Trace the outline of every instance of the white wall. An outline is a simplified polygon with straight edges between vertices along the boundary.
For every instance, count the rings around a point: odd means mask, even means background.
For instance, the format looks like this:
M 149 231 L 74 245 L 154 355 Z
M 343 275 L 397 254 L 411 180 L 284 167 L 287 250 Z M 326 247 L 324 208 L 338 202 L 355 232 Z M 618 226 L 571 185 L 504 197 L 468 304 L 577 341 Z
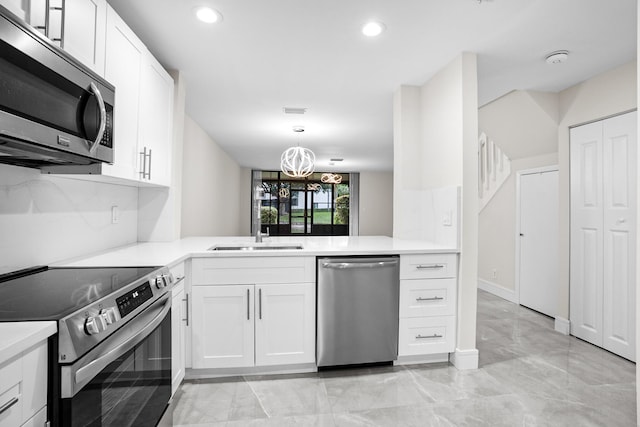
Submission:
M 570 208 L 569 137 L 569 127 L 600 119 L 637 108 L 637 74 L 636 61 L 632 62 L 599 75 L 584 82 L 562 91 L 559 95 L 560 105 L 559 112 L 558 145 L 560 220 L 559 228 L 560 232 L 559 241 L 559 268 L 560 274 L 557 316 L 569 319 L 569 288 Z
M 394 96 L 394 192 L 393 229 L 394 237 L 403 228 L 405 220 L 410 219 L 403 192 L 461 186 L 461 224 L 457 343 L 454 364 L 459 367 L 470 368 L 477 366 L 477 352 L 475 348 L 477 289 L 478 183 L 477 139 L 478 135 L 477 69 L 475 54 L 463 53 L 442 69 L 420 88 L 401 86 Z
M 5 165 L 0 165 L 0 274 L 36 265 L 47 265 L 67 259 L 136 242 L 137 238 L 137 226 L 138 188 L 41 175 L 39 170 Z M 119 206 L 118 224 L 111 224 L 111 206 Z
M 512 161 L 511 166 L 511 175 L 479 215 L 479 235 L 478 276 L 481 281 L 494 287 L 504 288 L 512 300 L 518 300 L 515 296 L 516 228 L 516 180 L 518 171 L 557 164 L 557 154 L 559 111 L 559 94 L 531 91 L 514 91 L 479 108 L 479 129 L 495 142 Z M 500 295 L 505 296 L 503 290 L 499 289 Z M 492 277 L 495 270 L 497 277 Z
M 492 285 L 501 287 L 512 293 L 510 300 L 515 300 L 516 226 L 516 184 L 518 171 L 557 164 L 557 153 L 551 153 L 514 160 L 511 164 L 512 173 L 507 180 L 487 206 L 482 210 L 479 216 L 479 232 L 478 275 L 479 279 Z M 493 270 L 496 270 L 496 277 L 493 277 Z
M 391 236 L 393 231 L 393 172 L 380 171 L 382 172 L 360 172 L 359 205 L 359 235 L 378 235 Z
M 186 115 L 184 128 L 181 236 L 185 237 L 192 236 L 219 236 L 240 235 L 246 221 L 246 213 L 240 210 L 247 193 L 243 187 L 250 188 L 245 177 L 247 171 L 243 169 L 212 140 L 195 121 Z M 248 213 L 250 208 L 244 208 Z

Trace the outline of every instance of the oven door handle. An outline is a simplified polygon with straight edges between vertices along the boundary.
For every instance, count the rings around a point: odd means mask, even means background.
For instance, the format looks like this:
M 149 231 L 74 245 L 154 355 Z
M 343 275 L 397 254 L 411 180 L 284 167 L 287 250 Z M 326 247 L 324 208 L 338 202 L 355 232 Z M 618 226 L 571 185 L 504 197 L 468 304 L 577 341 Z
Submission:
M 118 343 L 113 347 L 86 365 L 77 370 L 75 374 L 75 384 L 82 386 L 100 373 L 104 368 L 141 342 L 163 321 L 167 313 L 171 308 L 171 301 L 168 295 L 149 307 L 149 310 L 158 311 L 157 306 L 161 306 L 158 314 L 153 317 L 154 318 L 141 328 L 139 328 L 140 320 L 134 320 L 124 327 L 132 331 L 131 335 L 123 342 Z

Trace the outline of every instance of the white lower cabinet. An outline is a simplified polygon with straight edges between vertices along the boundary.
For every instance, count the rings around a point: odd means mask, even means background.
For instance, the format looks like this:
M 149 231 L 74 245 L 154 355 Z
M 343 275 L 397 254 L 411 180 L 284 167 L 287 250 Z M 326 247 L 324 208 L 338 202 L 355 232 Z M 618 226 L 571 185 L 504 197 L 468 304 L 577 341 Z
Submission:
M 302 284 L 272 284 L 256 286 L 257 300 L 255 323 L 255 362 L 256 366 L 311 363 L 315 363 L 315 283 L 304 283 Z
M 282 284 L 193 286 L 193 368 L 234 368 L 258 366 L 289 365 L 315 362 L 315 283 L 303 283 L 297 284 L 287 283 Z
M 192 291 L 193 297 L 193 327 L 192 331 L 193 363 L 193 368 L 223 368 L 253 366 L 254 362 L 254 285 L 230 285 L 226 286 L 194 286 Z
M 45 426 L 47 415 L 47 342 L 45 341 L 0 365 L 0 418 L 0 427 L 33 426 Z
M 457 254 L 425 254 L 423 255 L 402 255 L 400 270 L 400 293 L 399 346 L 398 350 L 399 360 L 405 356 L 417 356 L 450 353 L 455 351 L 456 338 L 457 270 Z
M 188 310 L 187 306 L 188 300 L 186 296 L 185 285 L 184 262 L 176 267 L 170 269 L 176 283 L 171 291 L 172 295 L 171 321 L 172 363 L 172 384 L 171 393 L 174 394 L 185 377 L 186 353 L 186 341 L 188 321 Z

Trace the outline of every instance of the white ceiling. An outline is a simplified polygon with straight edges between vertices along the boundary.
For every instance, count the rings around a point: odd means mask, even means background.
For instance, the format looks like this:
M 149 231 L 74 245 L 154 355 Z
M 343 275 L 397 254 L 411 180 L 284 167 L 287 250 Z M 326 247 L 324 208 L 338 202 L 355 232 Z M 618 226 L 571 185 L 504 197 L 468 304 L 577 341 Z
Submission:
M 280 153 L 289 146 L 299 144 L 312 149 L 317 155 L 316 171 L 392 170 L 392 97 L 399 85 L 421 85 L 462 51 L 478 53 L 479 103 L 484 104 L 514 89 L 556 92 L 636 58 L 636 0 L 388 0 L 108 0 L 166 68 L 181 70 L 187 82 L 187 113 L 241 166 L 268 170 L 279 168 Z M 223 22 L 209 26 L 194 19 L 193 7 L 207 3 L 223 15 Z M 363 24 L 372 19 L 384 22 L 388 30 L 377 38 L 367 38 L 359 32 Z M 556 50 L 569 50 L 568 62 L 552 66 L 545 63 L 546 54 Z M 308 107 L 305 116 L 283 114 L 282 107 Z M 341 165 L 332 167 L 327 164 L 331 157 L 345 158 Z M 307 128 L 302 137 L 291 130 L 296 124 Z

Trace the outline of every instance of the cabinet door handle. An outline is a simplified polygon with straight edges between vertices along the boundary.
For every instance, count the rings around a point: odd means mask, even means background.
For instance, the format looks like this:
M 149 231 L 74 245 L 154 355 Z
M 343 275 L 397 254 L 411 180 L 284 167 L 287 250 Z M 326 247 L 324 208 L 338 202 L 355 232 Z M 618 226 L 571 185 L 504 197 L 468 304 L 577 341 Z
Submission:
M 141 169 L 139 173 L 141 179 L 144 179 L 146 174 L 146 157 L 147 159 L 146 147 L 144 147 L 142 152 L 138 153 L 140 154 L 140 169 Z
M 421 335 L 420 334 L 416 336 L 416 339 L 427 339 L 442 338 L 443 336 L 444 335 L 436 334 L 434 333 L 433 335 L 429 335 L 425 336 Z
M 250 299 L 249 301 L 250 295 L 250 290 L 251 289 L 247 288 L 247 320 L 250 320 Z
M 442 297 L 437 296 L 433 297 L 430 297 L 426 298 L 420 297 L 416 298 L 416 301 L 434 301 L 441 300 L 445 299 Z
M 186 317 L 183 319 L 182 320 L 186 322 L 186 326 L 189 326 L 189 294 L 187 293 L 185 293 L 185 299 L 181 300 L 186 303 L 185 308 L 186 306 Z
M 148 156 L 149 160 L 148 165 L 147 179 L 151 180 L 151 175 L 152 157 L 152 151 L 153 150 L 149 149 Z
M 445 265 L 441 264 L 429 264 L 425 265 L 417 265 L 416 268 L 419 269 L 440 269 L 445 267 Z
M 259 291 L 259 319 L 262 320 L 262 293 L 260 288 Z
M 0 414 L 4 413 L 5 412 L 8 410 L 19 401 L 19 395 L 17 396 L 15 396 L 10 400 L 1 406 L 0 407 Z

